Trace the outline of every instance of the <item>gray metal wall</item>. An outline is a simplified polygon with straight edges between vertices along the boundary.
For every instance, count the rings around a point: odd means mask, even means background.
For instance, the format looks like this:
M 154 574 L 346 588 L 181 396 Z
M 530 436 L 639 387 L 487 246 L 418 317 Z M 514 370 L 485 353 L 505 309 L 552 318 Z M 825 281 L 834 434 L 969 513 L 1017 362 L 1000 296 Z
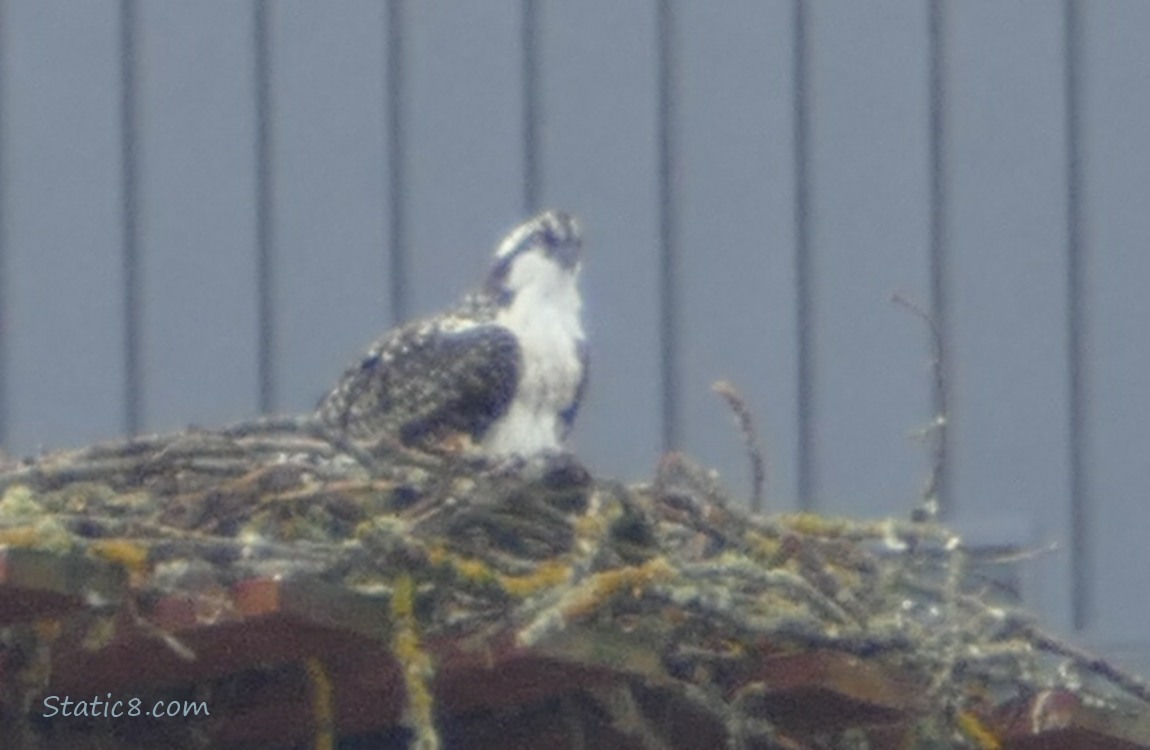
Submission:
M 1024 564 L 1027 597 L 1050 623 L 1150 671 L 1150 460 L 1150 342 L 1150 142 L 1150 4 L 1136 0 L 726 0 L 722 3 L 648 0 L 259 1 L 0 0 L 0 437 L 13 453 L 63 447 L 135 430 L 160 430 L 310 408 L 362 345 L 395 320 L 444 306 L 480 277 L 497 236 L 536 205 L 562 206 L 583 217 L 587 233 L 586 293 L 594 359 L 593 386 L 576 434 L 578 451 L 602 472 L 645 477 L 666 445 L 685 447 L 747 490 L 740 438 L 709 384 L 722 376 L 740 385 L 761 421 L 771 461 L 770 504 L 865 516 L 907 513 L 922 486 L 930 457 L 909 435 L 929 421 L 934 404 L 927 337 L 918 321 L 887 301 L 896 290 L 928 307 L 946 333 L 952 425 L 946 477 L 949 518 L 976 542 L 1056 548 Z

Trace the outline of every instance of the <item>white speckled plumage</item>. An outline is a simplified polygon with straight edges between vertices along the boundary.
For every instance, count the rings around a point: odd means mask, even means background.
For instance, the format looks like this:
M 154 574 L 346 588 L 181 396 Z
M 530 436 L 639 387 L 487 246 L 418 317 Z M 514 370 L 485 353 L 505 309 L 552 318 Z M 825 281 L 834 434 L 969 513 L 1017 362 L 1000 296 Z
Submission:
M 458 435 L 467 435 L 475 450 L 492 457 L 527 456 L 561 450 L 579 405 L 586 384 L 587 360 L 578 283 L 581 239 L 578 222 L 560 211 L 544 211 L 515 228 L 499 243 L 486 284 L 449 312 L 399 327 L 378 340 L 320 404 L 317 414 L 321 421 L 357 441 L 371 444 L 389 435 L 416 447 L 437 448 Z

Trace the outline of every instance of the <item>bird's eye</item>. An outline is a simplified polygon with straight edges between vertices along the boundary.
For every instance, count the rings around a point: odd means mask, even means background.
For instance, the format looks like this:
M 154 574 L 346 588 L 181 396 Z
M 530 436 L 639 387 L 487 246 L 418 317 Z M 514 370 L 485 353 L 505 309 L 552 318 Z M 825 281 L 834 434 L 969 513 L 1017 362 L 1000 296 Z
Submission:
M 545 228 L 546 240 L 552 246 L 557 246 L 561 244 L 571 242 L 573 238 L 573 233 L 564 223 L 551 223 Z

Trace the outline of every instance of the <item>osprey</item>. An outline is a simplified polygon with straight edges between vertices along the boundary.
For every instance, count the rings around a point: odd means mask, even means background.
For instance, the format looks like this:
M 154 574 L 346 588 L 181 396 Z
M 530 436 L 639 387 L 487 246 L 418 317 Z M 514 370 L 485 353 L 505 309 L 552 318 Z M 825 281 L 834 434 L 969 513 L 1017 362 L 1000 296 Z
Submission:
M 369 447 L 388 435 L 407 445 L 428 450 L 467 450 L 494 457 L 529 456 L 560 451 L 579 407 L 587 379 L 587 352 L 581 318 L 579 285 L 581 230 L 575 219 L 560 211 L 544 211 L 516 227 L 499 243 L 485 284 L 448 312 L 398 327 L 374 343 L 362 359 L 348 370 L 318 408 L 317 415 L 324 424 Z

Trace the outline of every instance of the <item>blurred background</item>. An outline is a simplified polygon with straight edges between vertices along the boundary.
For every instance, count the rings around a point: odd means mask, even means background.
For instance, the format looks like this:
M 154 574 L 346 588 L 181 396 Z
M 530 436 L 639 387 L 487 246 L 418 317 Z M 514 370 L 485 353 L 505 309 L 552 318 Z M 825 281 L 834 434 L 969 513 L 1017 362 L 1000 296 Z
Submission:
M 574 447 L 595 470 L 629 479 L 649 478 L 662 451 L 680 447 L 717 470 L 743 496 L 751 483 L 740 436 L 711 382 L 733 380 L 757 417 L 769 458 L 768 509 L 904 517 L 918 502 L 932 462 L 930 443 L 915 437 L 940 406 L 927 327 L 889 299 L 895 291 L 922 306 L 942 331 L 949 420 L 943 476 L 944 517 L 978 547 L 1034 551 L 1013 564 L 1010 581 L 1053 628 L 1132 667 L 1150 673 L 1150 336 L 1150 141 L 1150 4 L 1136 0 L 724 0 L 580 0 L 136 1 L 0 0 L 0 445 L 21 456 L 117 436 L 309 410 L 371 339 L 395 322 L 442 308 L 480 281 L 499 235 L 539 206 L 563 207 L 582 218 L 586 235 L 585 291 L 594 370 Z

